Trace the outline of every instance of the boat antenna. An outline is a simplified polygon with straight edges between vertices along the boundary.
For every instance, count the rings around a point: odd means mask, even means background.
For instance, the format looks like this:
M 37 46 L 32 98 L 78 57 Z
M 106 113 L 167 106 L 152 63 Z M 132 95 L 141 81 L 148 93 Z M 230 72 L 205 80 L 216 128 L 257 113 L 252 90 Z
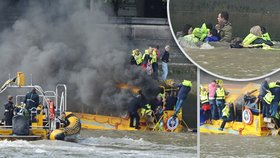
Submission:
M 33 83 L 32 82 L 32 74 L 30 74 L 31 78 L 31 87 Z

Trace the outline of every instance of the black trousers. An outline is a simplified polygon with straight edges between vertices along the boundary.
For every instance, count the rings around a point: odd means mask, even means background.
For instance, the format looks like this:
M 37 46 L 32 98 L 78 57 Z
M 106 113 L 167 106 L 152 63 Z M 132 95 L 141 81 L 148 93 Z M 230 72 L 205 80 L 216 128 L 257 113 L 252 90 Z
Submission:
M 156 62 L 152 64 L 153 74 L 153 78 L 154 80 L 158 80 L 158 63 Z
M 129 112 L 130 120 L 130 127 L 135 127 L 133 126 L 134 120 L 135 119 L 136 119 L 136 123 L 135 128 L 138 128 L 139 126 L 140 117 L 138 113 L 139 112 L 131 112 L 130 114 Z
M 220 128 L 224 129 L 224 128 L 226 124 L 226 122 L 231 122 L 232 120 L 232 119 L 224 116 L 222 117 L 223 121 Z

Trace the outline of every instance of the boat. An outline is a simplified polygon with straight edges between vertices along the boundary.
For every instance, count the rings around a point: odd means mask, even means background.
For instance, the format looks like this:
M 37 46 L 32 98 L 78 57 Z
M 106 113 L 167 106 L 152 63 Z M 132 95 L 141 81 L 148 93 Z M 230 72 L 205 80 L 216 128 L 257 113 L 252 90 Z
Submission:
M 20 72 L 17 72 L 16 77 L 7 80 L 0 90 L 0 95 L 4 95 L 7 90 L 10 92 L 15 92 L 14 98 L 15 98 L 15 108 L 13 120 L 13 126 L 0 125 L 0 140 L 6 139 L 9 140 L 16 140 L 20 139 L 25 140 L 35 140 L 50 139 L 49 135 L 55 135 L 53 131 L 61 130 L 64 134 L 66 127 L 62 127 L 61 121 L 59 119 L 62 113 L 66 112 L 66 115 L 71 115 L 72 113 L 67 111 L 67 88 L 65 84 L 60 84 L 56 85 L 55 91 L 44 91 L 41 86 L 37 85 L 29 84 L 31 85 L 25 85 L 25 80 L 24 73 Z M 27 110 L 23 101 L 27 92 L 35 88 L 39 96 L 40 104 L 37 108 L 33 108 L 29 109 L 28 115 L 26 115 Z M 79 126 L 71 129 L 76 131 L 76 133 L 70 132 L 69 137 L 75 135 L 79 133 Z
M 140 131 L 153 131 L 176 132 L 180 132 L 186 129 L 189 131 L 195 131 L 195 129 L 191 129 L 182 118 L 182 111 L 179 112 L 177 118 L 173 119 L 174 110 L 167 110 L 163 111 L 163 113 L 160 118 L 151 117 L 155 115 L 153 113 L 150 117 L 146 115 L 142 116 L 140 110 L 138 111 L 140 118 Z M 110 116 L 97 114 L 75 113 L 74 114 L 80 118 L 82 125 L 82 129 L 95 130 L 119 130 L 134 131 L 138 129 L 129 127 L 130 120 L 127 114 L 123 116 Z M 160 87 L 164 90 L 164 94 L 169 91 L 173 90 L 178 90 L 177 88 L 172 86 L 174 81 L 170 79 L 163 83 Z M 131 90 L 132 93 L 136 93 L 140 88 L 126 84 L 122 83 L 117 85 L 118 88 L 127 89 Z
M 222 132 L 219 128 L 221 126 L 222 120 L 212 120 L 210 124 L 210 122 L 205 123 L 203 117 L 201 117 L 201 121 L 200 130 L 201 133 L 216 134 L 232 134 L 237 135 L 256 136 L 260 136 L 279 135 L 279 129 L 276 124 L 272 119 L 267 118 L 263 118 L 263 114 L 261 112 L 260 103 L 258 103 L 258 107 L 257 111 L 253 112 L 249 107 L 244 106 L 243 99 L 245 93 L 248 92 L 253 96 L 258 97 L 260 85 L 254 83 L 250 83 L 246 85 L 242 85 L 224 84 L 223 88 L 230 93 L 226 96 L 226 103 L 232 103 L 234 111 L 234 121 L 230 122 L 227 122 L 225 127 Z M 207 87 L 207 85 L 203 85 L 203 87 Z

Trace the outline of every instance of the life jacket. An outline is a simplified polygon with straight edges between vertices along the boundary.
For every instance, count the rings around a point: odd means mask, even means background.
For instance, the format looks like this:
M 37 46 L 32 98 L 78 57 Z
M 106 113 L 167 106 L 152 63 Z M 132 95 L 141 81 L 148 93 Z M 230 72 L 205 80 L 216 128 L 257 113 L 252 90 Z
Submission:
M 192 87 L 192 85 L 191 81 L 187 80 L 184 80 L 182 83 L 183 86 Z
M 280 87 L 280 85 L 277 85 L 276 82 L 270 82 L 269 84 L 269 88 L 272 89 L 273 88 Z
M 189 34 L 191 35 L 187 35 L 183 37 L 184 39 L 185 40 L 190 42 L 195 43 L 199 42 L 199 39 L 197 37 L 196 38 L 194 34 Z
M 200 100 L 201 104 L 203 104 L 209 102 L 208 95 L 207 91 L 202 91 L 200 95 Z
M 263 97 L 264 101 L 268 104 L 272 104 L 271 103 L 275 96 L 273 95 L 272 94 L 270 91 Z
M 262 39 L 266 40 L 267 42 L 267 40 L 271 41 L 271 39 L 269 33 L 268 32 L 262 35 Z
M 141 112 L 141 116 L 147 115 L 151 115 L 152 114 L 151 105 L 150 104 L 146 104 L 142 109 L 141 107 L 141 111 L 139 112 Z
M 229 110 L 230 112 L 230 108 L 227 106 L 225 106 L 222 111 L 222 116 L 224 116 L 228 118 L 229 118 L 230 114 Z
M 156 61 L 157 63 L 157 52 L 158 51 L 154 50 L 153 50 L 151 55 L 150 53 L 151 60 L 151 64 L 155 63 Z
M 138 55 L 136 55 L 136 50 L 133 50 L 132 52 L 132 56 L 133 56 L 137 64 L 138 65 L 142 63 L 142 52 L 141 54 L 140 50 Z
M 242 40 L 243 47 L 247 47 L 254 41 L 258 38 L 259 38 L 259 37 L 251 33 L 247 35 L 243 41 Z
M 195 28 L 192 33 L 195 37 L 197 37 L 200 41 L 204 41 L 204 40 L 207 36 L 210 30 L 208 29 L 205 23 L 203 23 L 201 27 L 202 28 Z
M 216 99 L 219 100 L 225 99 L 225 92 L 223 88 L 222 87 L 218 87 L 216 91 Z

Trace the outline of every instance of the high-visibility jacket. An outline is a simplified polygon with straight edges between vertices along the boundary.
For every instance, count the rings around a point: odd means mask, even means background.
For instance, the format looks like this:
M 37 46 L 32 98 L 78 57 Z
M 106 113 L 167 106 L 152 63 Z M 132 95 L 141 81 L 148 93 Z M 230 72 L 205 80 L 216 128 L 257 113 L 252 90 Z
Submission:
M 277 85 L 276 82 L 270 82 L 269 85 L 270 90 L 272 88 L 280 87 L 280 85 Z
M 132 56 L 133 56 L 137 64 L 137 65 L 141 64 L 143 59 L 142 58 L 142 54 L 139 50 L 139 54 L 137 56 L 136 51 L 137 50 L 133 50 L 132 52 Z
M 225 99 L 225 92 L 223 88 L 222 87 L 218 87 L 216 91 L 216 99 L 219 100 Z
M 141 107 L 141 114 L 142 116 L 147 115 L 151 115 L 152 113 L 151 105 L 150 104 L 146 104 L 142 109 Z
M 192 85 L 191 81 L 187 80 L 184 80 L 182 83 L 182 85 L 189 87 L 192 87 Z
M 207 36 L 210 30 L 208 29 L 205 23 L 203 23 L 201 27 L 202 28 L 195 28 L 192 33 L 195 37 L 197 37 L 200 41 L 204 41 L 204 40 Z
M 248 46 L 254 41 L 258 38 L 261 38 L 251 33 L 249 34 L 248 34 L 242 42 L 243 46 L 246 47 Z
M 262 35 L 262 39 L 266 40 L 267 42 L 267 40 L 271 41 L 271 39 L 269 33 L 268 32 Z
M 151 64 L 155 63 L 156 61 L 157 63 L 157 51 L 155 50 L 154 49 L 150 55 L 151 60 Z
M 228 106 L 225 106 L 222 111 L 222 116 L 224 116 L 228 118 L 229 118 L 230 114 L 230 110 Z
M 273 95 L 272 94 L 270 91 L 267 93 L 266 94 L 263 98 L 264 100 L 267 104 L 271 104 L 271 103 L 275 96 Z
M 201 104 L 203 104 L 209 102 L 208 96 L 208 92 L 206 91 L 202 91 L 200 95 L 200 100 Z

